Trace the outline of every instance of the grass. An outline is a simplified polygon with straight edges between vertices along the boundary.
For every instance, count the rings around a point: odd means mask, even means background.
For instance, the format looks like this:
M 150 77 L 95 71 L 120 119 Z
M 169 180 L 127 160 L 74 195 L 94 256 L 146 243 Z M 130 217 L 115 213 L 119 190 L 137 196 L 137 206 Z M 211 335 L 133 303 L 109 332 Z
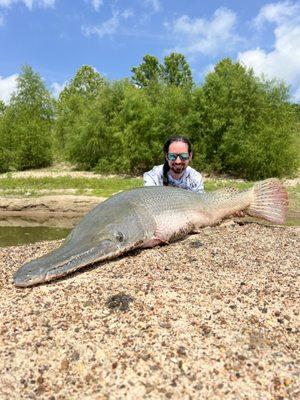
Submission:
M 7 177 L 0 179 L 0 194 L 5 195 L 16 195 L 30 197 L 34 197 L 40 195 L 42 190 L 44 194 L 52 194 L 57 191 L 73 189 L 75 194 L 82 195 L 89 195 L 105 197 L 109 197 L 115 193 L 124 190 L 136 187 L 142 186 L 143 182 L 140 178 L 117 178 L 119 177 L 101 179 L 97 178 L 74 178 L 66 176 L 62 177 L 26 178 L 15 178 Z
M 76 178 L 65 176 L 61 177 L 25 178 L 13 178 L 7 175 L 7 177 L 0 179 L 0 194 L 8 196 L 14 195 L 30 197 L 40 196 L 41 192 L 44 194 L 54 194 L 58 191 L 72 189 L 75 194 L 82 195 L 88 195 L 106 197 L 110 197 L 115 193 L 120 191 L 143 186 L 143 182 L 141 178 L 124 178 L 120 177 L 106 178 L 101 179 L 97 178 Z M 222 188 L 228 186 L 234 187 L 238 189 L 244 189 L 249 187 L 253 184 L 235 181 L 225 182 L 227 181 L 214 180 L 205 181 L 205 190 L 210 191 Z
M 141 178 L 132 178 L 114 177 L 101 179 L 97 178 L 72 177 L 66 176 L 61 177 L 25 178 L 14 178 L 9 176 L 0 179 L 0 194 L 9 195 L 23 195 L 27 197 L 40 195 L 40 192 L 51 194 L 56 191 L 72 189 L 78 194 L 86 194 L 96 196 L 109 197 L 115 193 L 120 191 L 143 186 L 143 182 Z M 211 179 L 205 182 L 205 191 L 211 191 L 227 187 L 233 187 L 240 190 L 246 189 L 252 186 L 254 182 L 244 182 L 232 180 L 227 180 Z M 300 193 L 300 185 L 288 189 L 291 194 L 295 195 Z
M 206 181 L 204 185 L 206 191 L 211 191 L 228 187 L 237 188 L 235 189 L 243 190 L 249 188 L 253 185 L 253 182 L 243 182 L 231 180 L 223 180 L 211 179 L 213 180 Z

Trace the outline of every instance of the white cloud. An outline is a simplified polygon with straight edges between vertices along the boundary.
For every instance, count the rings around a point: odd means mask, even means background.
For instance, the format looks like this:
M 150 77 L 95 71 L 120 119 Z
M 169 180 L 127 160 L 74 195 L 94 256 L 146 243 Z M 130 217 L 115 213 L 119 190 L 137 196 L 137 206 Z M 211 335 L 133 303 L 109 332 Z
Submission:
M 53 7 L 55 3 L 55 0 L 0 0 L 0 7 L 9 7 L 16 3 L 23 3 L 27 8 L 31 10 L 33 7 L 34 6 L 46 8 L 51 7 Z
M 204 77 L 210 73 L 214 71 L 215 65 L 213 64 L 208 64 L 202 72 L 201 75 L 201 77 Z
M 100 8 L 103 4 L 103 0 L 91 0 L 93 8 L 97 11 L 99 11 Z
M 98 35 L 101 38 L 107 35 L 111 35 L 115 34 L 118 30 L 121 24 L 121 21 L 124 20 L 128 19 L 129 17 L 133 16 L 133 12 L 130 10 L 125 10 L 122 12 L 116 11 L 111 18 L 105 21 L 100 25 L 98 26 L 94 26 L 82 27 L 82 29 L 83 33 L 87 36 L 94 34 Z
M 232 11 L 226 8 L 218 8 L 213 15 L 213 17 L 209 20 L 202 18 L 191 18 L 186 15 L 184 15 L 175 20 L 172 24 L 167 24 L 166 26 L 176 37 L 180 44 L 178 50 L 194 55 L 200 53 L 209 55 L 213 55 L 223 51 L 224 47 L 228 52 L 228 49 L 232 49 L 240 39 L 234 32 L 236 21 L 236 14 Z
M 266 22 L 273 22 L 279 24 L 285 22 L 287 18 L 294 18 L 295 14 L 299 13 L 299 4 L 293 4 L 288 1 L 284 1 L 286 2 L 270 3 L 265 5 L 261 9 L 258 16 L 253 20 L 257 27 L 261 27 Z
M 13 1 L 14 0 L 0 0 L 0 8 L 1 6 L 4 7 L 9 7 Z
M 53 7 L 55 5 L 55 1 L 57 0 L 38 0 L 38 3 L 42 6 L 46 8 L 49 7 Z
M 268 51 L 259 47 L 238 54 L 238 60 L 247 66 L 252 68 L 258 76 L 263 74 L 269 78 L 277 78 L 282 79 L 293 87 L 296 93 L 300 94 L 300 3 L 283 2 L 281 3 L 268 4 L 261 9 L 255 20 L 256 25 L 261 29 L 265 28 L 265 23 L 271 23 L 275 24 L 274 34 L 275 40 L 272 51 Z
M 134 14 L 132 10 L 131 9 L 128 9 L 124 10 L 121 14 L 120 12 L 120 17 L 124 19 L 128 19 L 128 18 L 133 16 Z
M 23 0 L 20 2 L 23 2 L 26 6 L 27 8 L 31 10 L 33 6 L 33 0 Z
M 118 27 L 120 22 L 119 20 L 119 16 L 115 13 L 112 17 L 104 22 L 99 26 L 94 26 L 84 27 L 82 28 L 85 35 L 89 36 L 95 34 L 99 36 L 101 38 L 106 35 L 111 35 L 115 33 Z
M 62 84 L 60 84 L 56 82 L 52 83 L 51 87 L 51 91 L 54 97 L 57 98 L 59 97 L 59 95 L 61 92 L 65 87 L 67 83 L 67 81 Z
M 145 0 L 145 4 L 148 6 L 150 6 L 153 10 L 155 12 L 159 12 L 162 8 L 161 4 L 159 0 Z
M 0 99 L 6 103 L 8 103 L 13 92 L 16 90 L 17 86 L 17 81 L 18 75 L 16 74 L 14 74 L 3 79 L 0 75 Z

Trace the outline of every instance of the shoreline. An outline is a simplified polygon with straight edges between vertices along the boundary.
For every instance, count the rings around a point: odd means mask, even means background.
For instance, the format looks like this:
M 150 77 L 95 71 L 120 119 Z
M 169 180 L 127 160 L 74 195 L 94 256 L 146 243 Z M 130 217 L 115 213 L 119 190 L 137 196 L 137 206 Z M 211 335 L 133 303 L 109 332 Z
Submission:
M 27 198 L 25 197 L 0 197 L 0 216 L 25 216 L 38 215 L 42 216 L 47 215 L 54 215 L 58 216 L 66 214 L 75 216 L 79 215 L 83 215 L 100 203 L 107 199 L 103 197 L 101 197 L 78 195 L 50 195 L 48 196 L 43 196 Z

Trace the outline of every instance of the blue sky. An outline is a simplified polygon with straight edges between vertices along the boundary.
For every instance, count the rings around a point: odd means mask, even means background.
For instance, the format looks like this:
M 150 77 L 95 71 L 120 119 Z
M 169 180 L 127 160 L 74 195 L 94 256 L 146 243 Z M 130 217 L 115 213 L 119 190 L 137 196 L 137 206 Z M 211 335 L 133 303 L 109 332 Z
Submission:
M 227 56 L 240 61 L 253 68 L 257 75 L 263 74 L 269 78 L 275 77 L 284 80 L 291 88 L 292 101 L 300 102 L 300 1 L 248 1 L 152 0 L 0 0 L 0 99 L 7 102 L 16 85 L 16 80 L 23 64 L 29 64 L 43 78 L 47 86 L 56 96 L 63 87 L 74 75 L 77 69 L 83 65 L 90 65 L 103 75 L 112 80 L 131 76 L 130 68 L 140 64 L 144 55 L 149 54 L 156 56 L 160 61 L 173 50 L 185 55 L 192 69 L 194 80 L 200 83 L 217 62 Z

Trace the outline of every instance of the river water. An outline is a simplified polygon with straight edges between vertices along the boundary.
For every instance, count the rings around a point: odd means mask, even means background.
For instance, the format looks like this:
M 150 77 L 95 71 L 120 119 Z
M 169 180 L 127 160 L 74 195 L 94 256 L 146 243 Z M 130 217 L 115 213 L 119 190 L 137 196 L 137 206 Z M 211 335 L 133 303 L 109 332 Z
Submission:
M 22 245 L 42 241 L 56 240 L 65 238 L 71 230 L 78 222 L 83 217 L 81 216 L 69 218 L 70 217 L 54 216 L 21 216 L 12 216 L 4 217 L 3 214 L 0 218 L 0 247 Z

